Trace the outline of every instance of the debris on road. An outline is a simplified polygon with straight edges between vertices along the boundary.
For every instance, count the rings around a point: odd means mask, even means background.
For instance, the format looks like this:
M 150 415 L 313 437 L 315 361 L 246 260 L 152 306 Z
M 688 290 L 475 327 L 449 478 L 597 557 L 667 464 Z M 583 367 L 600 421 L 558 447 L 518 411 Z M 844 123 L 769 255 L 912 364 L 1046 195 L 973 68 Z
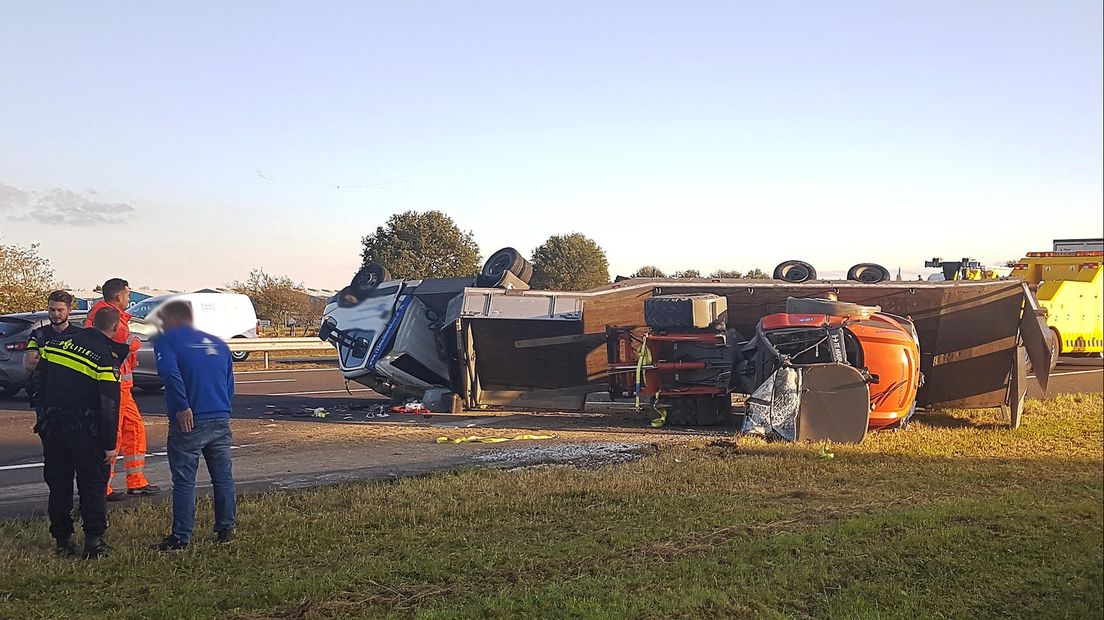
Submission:
M 511 437 L 492 437 L 470 436 L 464 436 L 451 439 L 445 436 L 438 437 L 435 443 L 442 444 L 449 443 L 453 444 L 470 443 L 499 443 L 511 441 L 546 440 L 555 438 L 555 435 L 524 434 Z

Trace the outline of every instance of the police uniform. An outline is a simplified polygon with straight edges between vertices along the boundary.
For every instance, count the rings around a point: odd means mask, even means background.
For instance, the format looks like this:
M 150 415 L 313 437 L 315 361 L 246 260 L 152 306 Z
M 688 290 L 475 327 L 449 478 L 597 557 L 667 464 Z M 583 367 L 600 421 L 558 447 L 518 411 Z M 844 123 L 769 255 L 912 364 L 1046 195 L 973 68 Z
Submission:
M 95 329 L 82 329 L 68 339 L 52 341 L 41 347 L 42 384 L 38 399 L 42 416 L 35 428 L 43 443 L 44 477 L 50 491 L 48 509 L 51 533 L 60 545 L 72 535 L 73 480 L 75 475 L 80 498 L 80 509 L 84 532 L 86 553 L 97 544 L 101 545 L 106 528 L 106 489 L 110 467 L 105 461 L 105 452 L 116 448 L 119 407 L 119 368 L 109 338 Z
M 27 353 L 34 353 L 40 356 L 42 347 L 55 341 L 69 339 L 83 329 L 70 321 L 64 330 L 59 332 L 50 324 L 42 326 L 32 331 L 26 346 Z M 40 387 L 40 371 L 37 367 L 29 378 L 26 390 L 32 407 L 36 406 L 36 395 Z

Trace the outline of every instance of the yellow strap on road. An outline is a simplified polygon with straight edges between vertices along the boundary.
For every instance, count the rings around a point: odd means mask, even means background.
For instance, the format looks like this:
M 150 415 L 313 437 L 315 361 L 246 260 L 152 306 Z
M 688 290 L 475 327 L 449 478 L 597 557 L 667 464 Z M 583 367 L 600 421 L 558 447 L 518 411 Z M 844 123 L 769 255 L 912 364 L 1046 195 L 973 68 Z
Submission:
M 454 438 L 450 438 L 443 436 L 437 438 L 435 442 L 439 444 L 484 443 L 499 443 L 511 441 L 536 440 L 540 440 L 555 439 L 555 435 L 522 434 L 524 435 L 517 435 L 511 438 L 505 437 L 493 437 L 465 436 Z

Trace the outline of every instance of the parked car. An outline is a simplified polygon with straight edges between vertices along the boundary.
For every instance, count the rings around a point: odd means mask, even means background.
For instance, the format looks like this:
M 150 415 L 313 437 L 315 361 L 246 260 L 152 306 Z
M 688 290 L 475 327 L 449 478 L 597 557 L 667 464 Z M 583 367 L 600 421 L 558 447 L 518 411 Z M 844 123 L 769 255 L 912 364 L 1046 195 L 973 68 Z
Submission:
M 0 397 L 10 398 L 18 394 L 27 385 L 28 375 L 23 366 L 26 345 L 33 330 L 47 324 L 49 320 L 47 312 L 20 313 L 0 316 Z M 82 324 L 85 318 L 84 313 L 72 313 L 69 319 L 75 324 Z
M 259 322 L 253 304 L 247 295 L 234 293 L 183 293 L 149 298 L 132 306 L 129 310 L 133 317 L 129 325 L 131 332 L 139 338 L 141 345 L 137 355 L 138 363 L 134 371 L 135 385 L 144 390 L 160 390 L 163 384 L 158 376 L 152 340 L 160 333 L 159 309 L 168 301 L 186 301 L 192 306 L 195 328 L 226 340 L 258 337 Z M 248 358 L 248 353 L 233 353 L 235 361 L 243 361 Z

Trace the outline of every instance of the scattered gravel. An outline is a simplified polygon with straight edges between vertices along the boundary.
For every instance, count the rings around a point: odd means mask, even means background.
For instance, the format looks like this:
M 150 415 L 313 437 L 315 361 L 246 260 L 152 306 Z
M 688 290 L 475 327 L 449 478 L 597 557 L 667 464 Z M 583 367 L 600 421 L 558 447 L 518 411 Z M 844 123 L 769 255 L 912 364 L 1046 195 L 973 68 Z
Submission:
M 585 443 L 559 443 L 524 447 L 491 449 L 478 453 L 472 457 L 475 461 L 494 466 L 512 465 L 517 466 L 528 466 L 546 464 L 563 464 L 586 467 L 595 467 L 608 464 L 629 462 L 642 458 L 647 451 L 655 449 L 651 444 L 612 442 L 589 442 Z

